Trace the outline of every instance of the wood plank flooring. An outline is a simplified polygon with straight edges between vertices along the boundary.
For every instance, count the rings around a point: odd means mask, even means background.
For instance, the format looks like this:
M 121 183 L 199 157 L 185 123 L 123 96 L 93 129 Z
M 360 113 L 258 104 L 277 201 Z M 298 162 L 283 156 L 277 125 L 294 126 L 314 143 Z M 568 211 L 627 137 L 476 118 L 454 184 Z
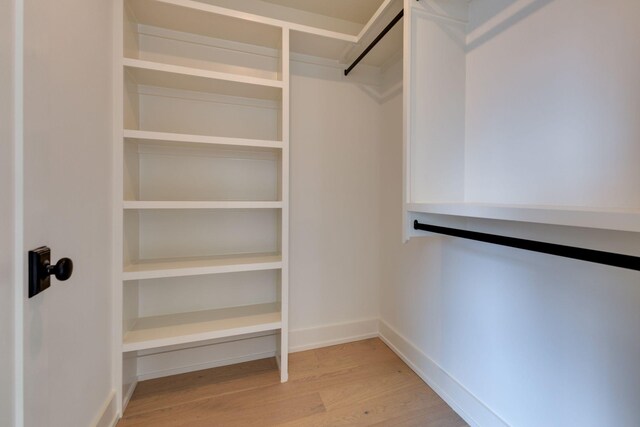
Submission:
M 289 382 L 281 385 L 275 359 L 267 359 L 146 381 L 139 383 L 118 427 L 237 426 L 388 426 L 462 427 L 467 425 L 456 413 L 380 340 L 376 338 L 362 341 L 290 354 Z

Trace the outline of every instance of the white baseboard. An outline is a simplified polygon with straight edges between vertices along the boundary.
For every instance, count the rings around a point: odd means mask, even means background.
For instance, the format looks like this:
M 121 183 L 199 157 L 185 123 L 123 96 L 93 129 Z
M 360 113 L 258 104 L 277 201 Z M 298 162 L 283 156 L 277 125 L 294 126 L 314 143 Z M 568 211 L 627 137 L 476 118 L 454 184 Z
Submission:
M 170 348 L 158 353 L 142 353 L 138 360 L 138 381 L 142 381 L 162 377 L 256 360 L 276 356 L 277 352 L 276 337 L 273 333 L 252 336 L 239 340 L 208 344 L 194 348 Z M 378 336 L 378 319 L 368 319 L 356 321 L 290 331 L 289 338 L 290 352 L 296 352 L 361 340 Z
M 311 328 L 291 330 L 289 334 L 289 350 L 291 353 L 303 351 L 376 337 L 378 336 L 378 319 L 366 319 L 358 321 L 327 325 Z
M 472 427 L 509 427 L 507 423 L 468 390 L 434 361 L 425 354 L 411 342 L 387 324 L 382 319 L 379 323 L 379 337 L 436 392 L 457 413 Z
M 116 399 L 116 394 L 113 390 L 103 404 L 93 423 L 91 425 L 94 427 L 115 427 L 118 420 L 117 408 Z
M 137 377 L 140 381 L 201 370 L 272 357 L 277 353 L 277 335 L 271 331 L 266 333 L 252 334 L 238 338 L 211 341 L 195 346 L 176 346 L 164 348 L 153 352 L 148 351 L 139 353 L 137 369 Z
M 268 358 L 274 357 L 277 354 L 273 351 L 266 351 L 268 352 L 257 353 L 224 359 L 214 360 L 210 362 L 174 368 L 167 369 L 160 371 L 156 371 L 145 374 L 139 376 L 137 380 L 141 381 L 174 375 L 219 367 Z
M 303 351 L 372 338 L 379 337 L 419 376 L 472 427 L 510 427 L 507 423 L 435 362 L 426 355 L 415 345 L 383 321 L 376 318 L 289 331 L 290 353 Z M 236 353 L 229 357 L 208 361 L 204 363 L 194 363 L 177 367 L 168 365 L 163 369 L 156 369 L 137 376 L 139 381 L 261 359 L 276 356 L 276 351 L 269 349 L 268 350 L 242 354 Z M 94 427 L 114 427 L 116 420 L 115 393 L 105 406 L 105 410 Z M 137 383 L 132 383 L 126 393 L 124 399 L 125 408 L 132 395 Z M 269 339 L 267 335 L 258 339 Z
M 124 412 L 133 394 L 138 383 L 138 381 L 134 381 L 129 384 L 129 386 L 124 394 L 123 401 L 122 410 L 124 414 Z

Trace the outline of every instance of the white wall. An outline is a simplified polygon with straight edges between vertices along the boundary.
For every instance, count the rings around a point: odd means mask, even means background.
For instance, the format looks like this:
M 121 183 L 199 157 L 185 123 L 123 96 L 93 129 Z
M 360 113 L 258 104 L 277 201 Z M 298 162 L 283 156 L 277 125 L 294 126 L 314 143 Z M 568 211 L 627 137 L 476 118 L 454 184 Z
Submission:
M 608 425 L 635 426 L 639 418 L 640 374 L 636 361 L 640 354 L 640 316 L 637 309 L 640 299 L 637 272 L 627 271 L 461 240 L 436 238 L 414 239 L 404 246 L 398 243 L 398 232 L 401 216 L 397 211 L 388 226 L 383 289 L 381 293 L 383 332 L 443 393 L 482 426 L 500 426 L 499 417 L 512 426 L 597 426 Z M 472 221 L 469 227 L 479 230 L 594 247 L 601 241 L 607 241 L 612 250 L 633 253 L 640 242 L 638 237 L 604 232 L 570 231 L 557 227 L 542 227 Z M 405 340 L 386 330 L 386 326 L 393 328 Z
M 298 330 L 370 320 L 378 318 L 378 271 L 376 267 L 380 261 L 380 250 L 378 242 L 380 219 L 377 210 L 379 199 L 380 136 L 379 127 L 381 110 L 377 100 L 369 95 L 350 79 L 341 78 L 341 69 L 326 69 L 295 62 L 292 69 L 291 104 L 291 275 L 290 303 L 291 346 L 295 348 Z
M 456 409 L 481 426 L 637 426 L 640 416 L 640 310 L 640 288 L 636 272 L 451 238 L 432 237 L 415 239 L 401 245 L 401 99 L 394 99 L 384 106 L 387 125 L 382 167 L 384 187 L 381 208 L 384 224 L 381 305 L 381 331 Z M 557 0 L 525 2 L 503 1 L 477 2 L 502 7 L 530 5 L 494 38 L 485 39 L 469 56 L 480 55 L 483 49 L 497 53 L 513 67 L 520 64 L 517 83 L 491 69 L 505 63 L 480 57 L 471 60 L 472 67 L 482 62 L 484 75 L 497 88 L 531 89 L 532 82 L 549 82 L 537 74 L 536 59 L 558 60 L 559 50 L 579 44 L 580 35 L 630 32 L 633 18 L 639 16 L 637 2 L 623 1 L 610 2 Z M 462 223 L 472 229 L 630 254 L 640 255 L 640 236 L 635 234 L 495 221 L 470 220 Z M 617 134 L 636 131 L 637 119 L 637 84 L 616 88 L 615 82 L 630 69 L 617 68 L 606 86 L 613 97 L 631 91 L 615 109 L 627 108 L 619 118 Z M 549 38 L 541 37 L 514 51 L 508 49 L 516 35 L 542 25 Z M 581 44 L 583 58 L 610 57 L 621 49 L 615 42 L 606 46 Z M 468 182 L 487 194 L 508 186 L 510 191 L 525 191 L 519 182 L 489 182 L 485 180 Z M 478 98 L 473 105 L 488 109 L 471 113 L 498 120 L 504 112 L 505 104 L 486 105 Z M 515 110 L 519 130 L 543 125 L 524 116 L 524 110 Z M 591 61 L 580 67 L 578 61 L 566 70 L 589 74 L 603 69 Z M 546 92 L 545 99 L 550 105 L 565 99 L 560 91 Z M 638 61 L 632 47 L 638 40 L 624 39 L 630 61 Z M 614 149 L 618 140 L 609 135 L 600 139 L 602 146 Z M 592 126 L 609 126 L 609 109 Z M 600 193 L 602 203 L 615 201 L 615 195 Z M 511 91 L 504 101 L 525 102 Z M 541 193 L 541 200 L 553 200 L 555 194 Z M 576 195 L 568 195 L 567 203 L 579 203 Z M 486 179 L 505 172 L 496 165 L 496 171 Z M 498 161 L 505 152 L 499 152 L 491 159 Z M 534 177 L 546 179 L 538 168 Z M 514 132 L 513 144 L 522 142 Z M 594 107 L 587 98 L 584 109 Z M 541 45 L 549 49 L 542 52 L 537 50 Z
M 0 16 L 0 194 L 2 198 L 0 205 L 0 415 L 0 427 L 12 426 L 13 417 L 14 333 L 13 335 L 14 324 L 13 265 L 14 261 L 13 250 L 14 241 L 13 236 L 13 197 L 14 193 L 13 166 L 13 71 L 13 0 L 0 0 L 0 8 L 3 12 Z
M 74 272 L 70 280 L 62 283 L 52 279 L 52 287 L 31 300 L 24 293 L 25 426 L 91 426 L 106 409 L 113 388 L 111 372 L 111 288 L 111 238 L 112 68 L 112 3 L 101 0 L 63 0 L 54 2 L 25 2 L 25 156 L 24 251 L 43 245 L 51 246 L 53 262 L 66 255 L 74 260 Z
M 640 157 L 640 123 L 637 119 L 640 106 L 640 92 L 637 81 L 640 70 L 640 28 L 636 23 L 640 13 L 640 2 L 629 0 L 598 1 L 594 0 L 494 0 L 471 2 L 467 62 L 466 201 L 627 208 L 640 209 L 640 194 L 637 190 L 640 174 L 635 160 Z

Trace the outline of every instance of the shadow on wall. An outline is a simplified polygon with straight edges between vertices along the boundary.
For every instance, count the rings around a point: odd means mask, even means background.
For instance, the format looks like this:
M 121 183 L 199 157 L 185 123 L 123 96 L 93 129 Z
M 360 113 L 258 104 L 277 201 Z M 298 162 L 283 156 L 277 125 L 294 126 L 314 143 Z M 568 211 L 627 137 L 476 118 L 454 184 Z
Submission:
M 470 19 L 467 29 L 467 44 L 466 51 L 470 52 L 477 48 L 550 3 L 555 0 L 489 0 L 480 4 L 472 2 L 470 5 Z

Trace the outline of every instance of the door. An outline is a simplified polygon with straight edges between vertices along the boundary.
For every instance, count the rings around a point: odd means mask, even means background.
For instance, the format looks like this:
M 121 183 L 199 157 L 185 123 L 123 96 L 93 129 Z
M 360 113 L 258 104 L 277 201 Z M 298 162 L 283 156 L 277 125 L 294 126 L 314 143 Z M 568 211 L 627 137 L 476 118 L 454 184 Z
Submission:
M 27 250 L 45 245 L 50 247 L 52 264 L 62 257 L 72 258 L 75 267 L 72 277 L 64 283 L 52 278 L 50 288 L 32 298 L 28 299 L 25 282 L 22 304 L 23 332 L 24 425 L 29 426 L 82 427 L 101 424 L 114 412 L 112 371 L 111 318 L 111 182 L 112 134 L 111 103 L 112 2 L 103 0 L 60 0 L 56 1 L 14 0 L 16 5 L 23 6 L 24 44 L 16 46 L 23 54 L 23 87 L 24 137 L 16 143 L 24 152 L 24 164 L 15 166 L 23 173 L 24 185 L 22 199 L 24 216 L 23 253 L 25 263 Z M 19 22 L 15 31 L 21 31 Z

